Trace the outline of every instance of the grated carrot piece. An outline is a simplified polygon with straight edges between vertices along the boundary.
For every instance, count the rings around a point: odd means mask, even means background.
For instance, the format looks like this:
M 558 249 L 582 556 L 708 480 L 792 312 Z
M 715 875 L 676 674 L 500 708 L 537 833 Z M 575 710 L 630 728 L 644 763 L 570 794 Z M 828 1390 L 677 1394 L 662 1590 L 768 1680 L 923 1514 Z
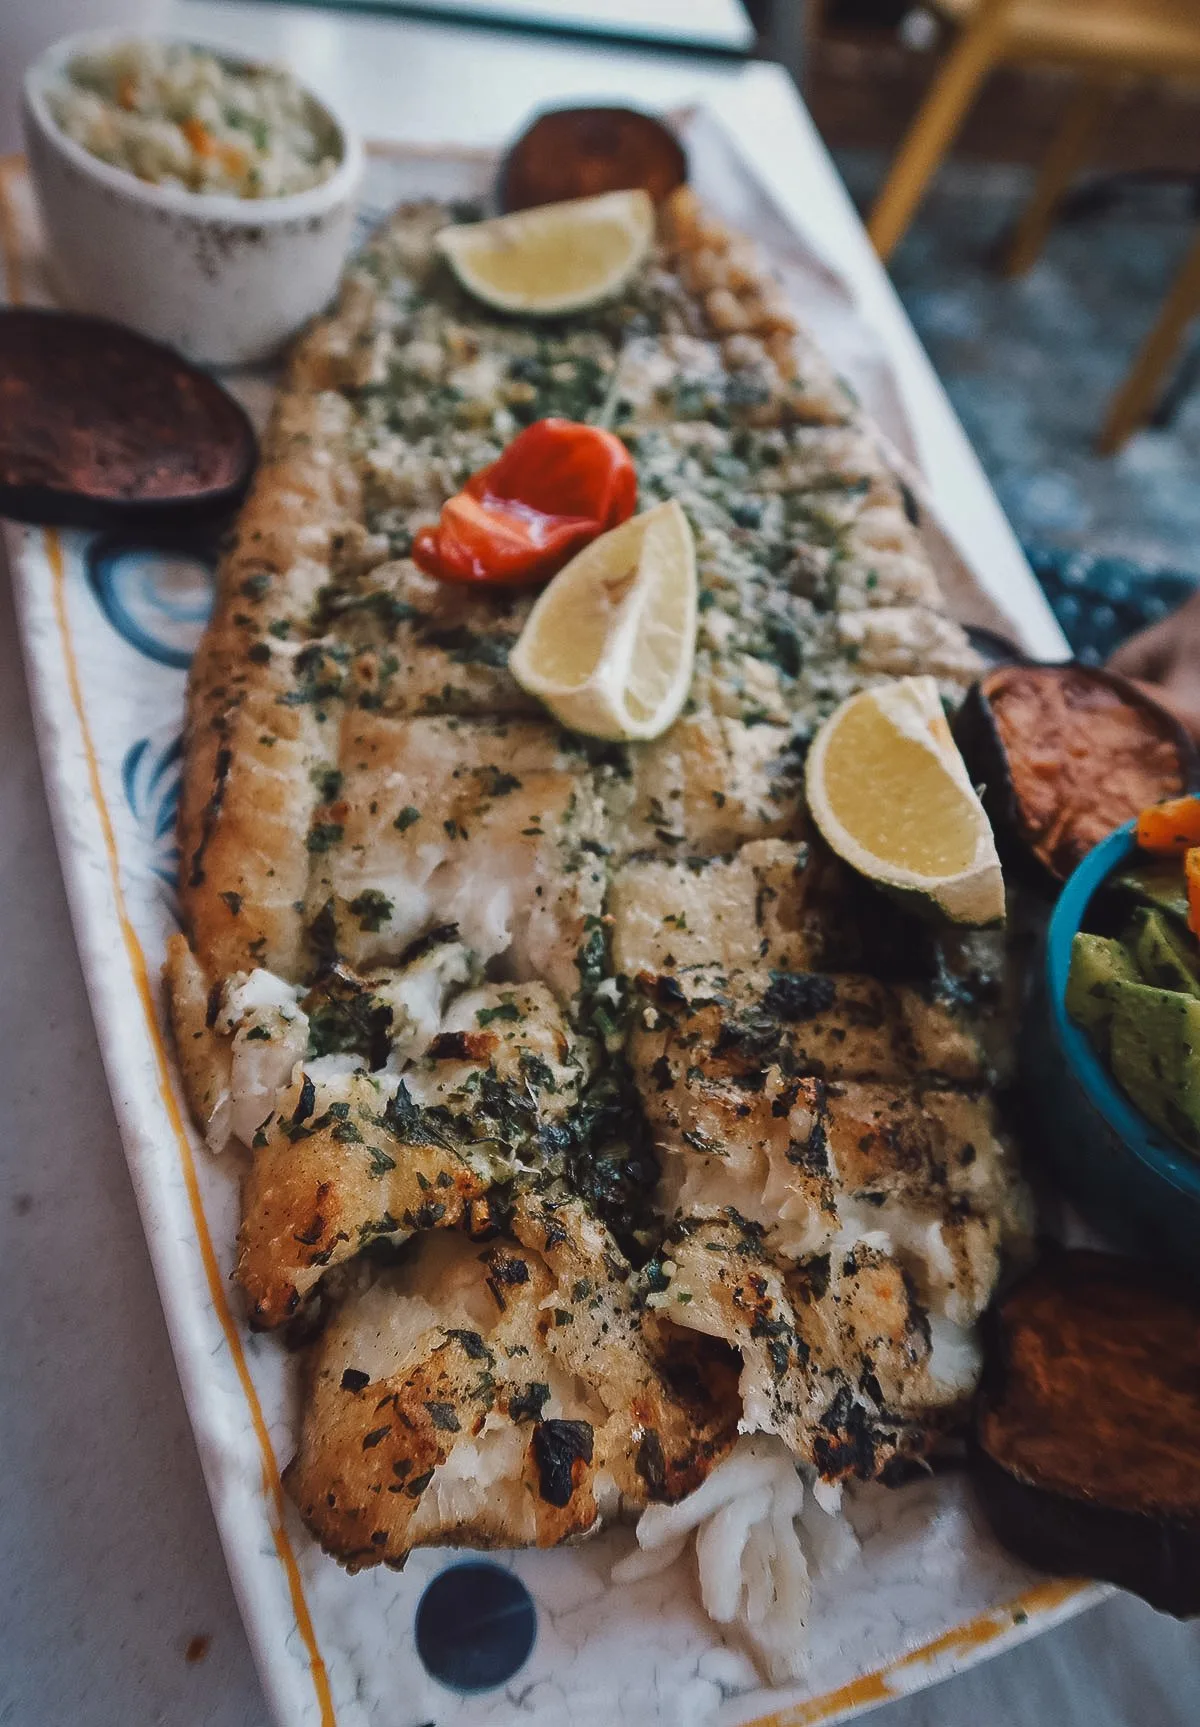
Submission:
M 190 146 L 198 155 L 206 157 L 212 154 L 215 148 L 215 141 L 209 131 L 199 119 L 193 116 L 182 122 L 181 129 Z
M 226 142 L 218 145 L 216 152 L 221 163 L 227 172 L 234 176 L 238 176 L 245 172 L 248 159 L 245 150 L 237 144 Z

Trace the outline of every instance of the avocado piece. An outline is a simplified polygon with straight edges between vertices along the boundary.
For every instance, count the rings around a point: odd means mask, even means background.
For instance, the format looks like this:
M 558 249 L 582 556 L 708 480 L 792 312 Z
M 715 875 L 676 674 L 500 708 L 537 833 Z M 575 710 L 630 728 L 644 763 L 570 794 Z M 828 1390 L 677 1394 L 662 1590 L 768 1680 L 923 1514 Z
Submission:
M 1200 1000 L 1191 995 L 1118 979 L 1111 984 L 1110 1060 L 1114 1077 L 1145 1115 L 1186 1149 L 1200 1151 Z
M 1186 926 L 1188 915 L 1188 904 L 1182 860 L 1177 857 L 1145 859 L 1112 878 L 1112 885 L 1131 895 L 1139 905 L 1158 910 Z
M 1143 907 L 1136 915 L 1127 943 L 1131 948 L 1145 982 L 1159 988 L 1200 997 L 1200 950 L 1193 939 L 1190 946 L 1183 935 L 1163 912 Z
M 1105 937 L 1081 932 L 1074 936 L 1065 1002 L 1069 1017 L 1087 1030 L 1102 1047 L 1107 1044 L 1107 1032 L 1113 1009 L 1113 985 L 1119 981 L 1139 983 L 1141 975 L 1131 954 L 1121 942 Z

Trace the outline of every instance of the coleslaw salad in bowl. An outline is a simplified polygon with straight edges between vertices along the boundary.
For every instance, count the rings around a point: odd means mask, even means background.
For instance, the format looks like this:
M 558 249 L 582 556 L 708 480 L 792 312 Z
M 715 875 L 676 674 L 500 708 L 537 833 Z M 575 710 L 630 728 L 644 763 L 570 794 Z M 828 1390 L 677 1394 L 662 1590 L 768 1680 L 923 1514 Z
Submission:
M 335 292 L 349 243 L 355 202 L 364 166 L 360 138 L 323 98 L 290 83 L 328 142 L 328 156 L 316 167 L 316 183 L 276 195 L 195 188 L 181 176 L 187 171 L 178 149 L 168 147 L 178 129 L 163 123 L 151 168 L 162 170 L 159 180 L 141 178 L 134 168 L 103 159 L 69 132 L 61 117 L 70 114 L 71 69 L 136 51 L 127 33 L 109 30 L 66 37 L 32 64 L 24 80 L 24 115 L 30 170 L 41 211 L 57 288 L 64 303 L 126 324 L 206 364 L 255 364 L 272 356 Z M 194 49 L 233 76 L 287 84 L 285 75 L 218 47 L 147 37 L 138 42 L 159 47 L 161 60 L 174 49 Z M 268 135 L 251 130 L 245 160 L 271 160 Z M 214 131 L 195 127 L 194 147 L 229 149 Z M 314 176 L 285 169 L 263 179 L 284 184 Z M 215 173 L 214 183 L 237 183 L 230 174 Z M 116 137 L 112 153 L 121 156 L 122 142 Z

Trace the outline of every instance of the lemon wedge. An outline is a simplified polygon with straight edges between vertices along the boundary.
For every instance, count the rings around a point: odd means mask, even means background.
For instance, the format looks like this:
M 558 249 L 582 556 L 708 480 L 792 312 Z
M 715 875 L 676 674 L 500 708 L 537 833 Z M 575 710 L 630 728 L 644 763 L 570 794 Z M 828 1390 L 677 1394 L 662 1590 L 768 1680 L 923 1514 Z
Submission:
M 464 287 L 483 303 L 503 311 L 548 316 L 579 311 L 619 292 L 644 258 L 654 235 L 654 210 L 651 198 L 643 190 L 630 190 L 537 207 L 484 222 L 443 228 L 435 241 Z
M 649 740 L 662 734 L 679 715 L 687 696 L 693 667 L 698 611 L 695 547 L 690 524 L 677 502 L 671 501 L 633 517 L 593 541 L 565 566 L 538 598 L 508 662 L 511 672 L 524 689 L 542 701 L 565 727 L 577 732 L 608 740 Z
M 815 822 L 831 848 L 857 871 L 890 891 L 924 901 L 953 921 L 982 926 L 1004 918 L 1005 900 L 1001 869 L 990 824 L 948 727 L 934 679 L 913 676 L 859 693 L 842 703 L 820 728 L 810 748 L 806 769 L 806 795 Z

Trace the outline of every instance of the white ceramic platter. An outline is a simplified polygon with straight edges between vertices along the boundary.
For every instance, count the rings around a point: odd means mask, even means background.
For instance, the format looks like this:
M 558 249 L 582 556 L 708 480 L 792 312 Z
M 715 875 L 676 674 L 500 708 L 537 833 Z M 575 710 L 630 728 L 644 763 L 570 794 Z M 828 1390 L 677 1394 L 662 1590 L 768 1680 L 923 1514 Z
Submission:
M 436 1681 L 418 1651 L 417 1612 L 427 1586 L 468 1556 L 419 1552 L 402 1575 L 381 1571 L 350 1578 L 311 1544 L 285 1499 L 279 1474 L 292 1449 L 296 1365 L 277 1341 L 248 1332 L 228 1287 L 238 1203 L 235 1163 L 208 1157 L 190 1126 L 166 1030 L 158 971 L 174 925 L 174 826 L 186 668 L 210 606 L 211 562 L 200 545 L 167 555 L 120 537 L 5 526 L 49 803 L 97 1030 L 183 1385 L 225 1551 L 270 1704 L 281 1727 L 474 1727 L 518 1720 L 532 1727 L 738 1727 L 830 1722 L 917 1688 L 1078 1611 L 1104 1593 L 1092 1586 L 1037 1578 L 1000 1551 L 982 1526 L 963 1479 L 946 1474 L 900 1490 L 864 1489 L 849 1507 L 863 1546 L 854 1566 L 815 1590 L 807 1678 L 785 1691 L 764 1691 L 743 1652 L 725 1644 L 701 1611 L 686 1558 L 664 1577 L 617 1590 L 608 1571 L 633 1538 L 621 1529 L 572 1550 L 489 1556 L 534 1644 L 517 1672 L 471 1691 Z M 808 318 L 901 448 L 907 439 L 895 385 L 844 289 L 781 219 L 715 123 L 698 114 L 686 123 L 698 190 L 773 247 Z M 362 223 L 405 196 L 474 194 L 490 182 L 490 161 L 448 151 L 377 154 L 368 171 Z M 0 220 L 8 299 L 45 303 L 36 219 L 19 163 L 0 169 Z M 469 1642 L 459 1576 L 451 1576 L 444 1642 Z M 250 376 L 236 386 L 260 418 L 270 401 L 270 379 Z M 969 613 L 980 596 L 962 568 L 949 574 Z M 440 1626 L 431 1606 L 423 1620 L 426 1656 Z

